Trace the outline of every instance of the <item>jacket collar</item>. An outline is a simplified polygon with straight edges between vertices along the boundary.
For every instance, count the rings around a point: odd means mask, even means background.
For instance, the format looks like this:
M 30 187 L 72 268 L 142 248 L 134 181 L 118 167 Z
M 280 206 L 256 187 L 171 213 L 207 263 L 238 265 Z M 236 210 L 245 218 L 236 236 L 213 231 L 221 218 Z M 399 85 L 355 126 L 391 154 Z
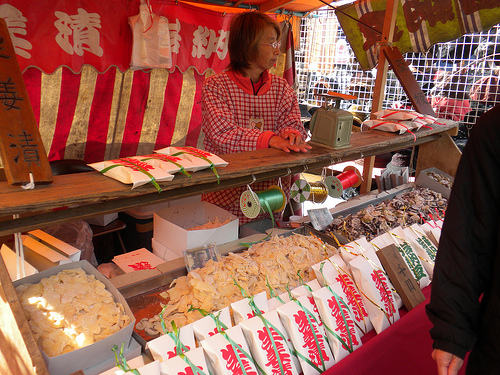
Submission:
M 262 73 L 259 82 L 253 85 L 250 78 L 245 77 L 239 73 L 233 70 L 227 70 L 226 73 L 233 82 L 240 88 L 245 92 L 249 94 L 258 96 L 263 95 L 269 91 L 271 84 L 271 74 L 266 70 Z

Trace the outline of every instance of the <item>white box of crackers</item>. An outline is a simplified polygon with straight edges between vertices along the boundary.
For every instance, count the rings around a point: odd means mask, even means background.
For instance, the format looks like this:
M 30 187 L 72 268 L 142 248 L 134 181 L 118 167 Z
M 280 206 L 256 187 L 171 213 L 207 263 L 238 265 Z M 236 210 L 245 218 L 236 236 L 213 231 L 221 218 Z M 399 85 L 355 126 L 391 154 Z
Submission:
M 51 375 L 63 375 L 90 368 L 115 356 L 112 350 L 115 344 L 120 348 L 123 342 L 127 348 L 132 337 L 135 318 L 125 299 L 110 281 L 85 260 L 60 265 L 13 282 L 19 299 Z

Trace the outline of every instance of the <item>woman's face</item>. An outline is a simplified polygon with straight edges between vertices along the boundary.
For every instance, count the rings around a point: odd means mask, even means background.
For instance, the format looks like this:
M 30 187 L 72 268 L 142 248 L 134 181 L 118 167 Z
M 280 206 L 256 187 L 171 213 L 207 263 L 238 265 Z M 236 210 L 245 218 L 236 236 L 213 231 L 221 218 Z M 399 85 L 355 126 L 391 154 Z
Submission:
M 276 30 L 270 26 L 265 29 L 259 43 L 255 60 L 251 62 L 252 68 L 257 68 L 262 71 L 267 70 L 274 66 L 277 61 L 280 51 L 279 47 L 273 48 L 270 44 L 277 40 L 277 35 Z

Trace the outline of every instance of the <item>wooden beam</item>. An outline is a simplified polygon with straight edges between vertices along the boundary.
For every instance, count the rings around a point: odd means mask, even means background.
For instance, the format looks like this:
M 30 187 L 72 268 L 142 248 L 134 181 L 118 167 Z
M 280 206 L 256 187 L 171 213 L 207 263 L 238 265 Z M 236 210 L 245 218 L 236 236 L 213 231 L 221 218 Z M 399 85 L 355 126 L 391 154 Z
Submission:
M 372 103 L 371 118 L 375 116 L 372 114 L 380 110 L 381 110 L 385 94 L 385 89 L 387 77 L 388 63 L 385 54 L 383 53 L 383 49 L 392 42 L 393 38 L 399 1 L 393 0 L 388 0 L 386 6 L 383 30 L 381 38 L 379 56 Z M 360 188 L 360 193 L 362 194 L 367 193 L 371 186 L 371 180 L 373 172 L 374 157 L 370 157 L 373 159 L 364 162 L 365 167 L 363 171 L 363 182 Z

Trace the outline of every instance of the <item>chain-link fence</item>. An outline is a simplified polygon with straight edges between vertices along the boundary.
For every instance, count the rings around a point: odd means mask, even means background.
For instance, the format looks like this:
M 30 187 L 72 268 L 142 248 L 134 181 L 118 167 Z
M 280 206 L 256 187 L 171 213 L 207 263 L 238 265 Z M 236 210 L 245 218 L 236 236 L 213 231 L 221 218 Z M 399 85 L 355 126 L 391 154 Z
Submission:
M 500 24 L 487 31 L 479 34 L 467 34 L 454 41 L 435 45 L 426 53 L 409 53 L 405 55 L 416 78 L 438 116 L 459 121 L 459 138 L 467 138 L 469 129 L 473 126 L 479 115 L 500 102 Z M 300 104 L 311 112 L 322 104 L 316 94 L 331 91 L 355 95 L 359 99 L 341 103 L 341 107 L 354 113 L 356 122 L 366 119 L 371 109 L 376 70 L 362 71 L 359 66 L 333 11 L 329 9 L 322 9 L 302 18 L 300 30 L 300 47 L 296 52 L 296 65 L 298 77 L 298 96 Z M 411 105 L 394 73 L 389 69 L 383 108 L 411 108 Z

